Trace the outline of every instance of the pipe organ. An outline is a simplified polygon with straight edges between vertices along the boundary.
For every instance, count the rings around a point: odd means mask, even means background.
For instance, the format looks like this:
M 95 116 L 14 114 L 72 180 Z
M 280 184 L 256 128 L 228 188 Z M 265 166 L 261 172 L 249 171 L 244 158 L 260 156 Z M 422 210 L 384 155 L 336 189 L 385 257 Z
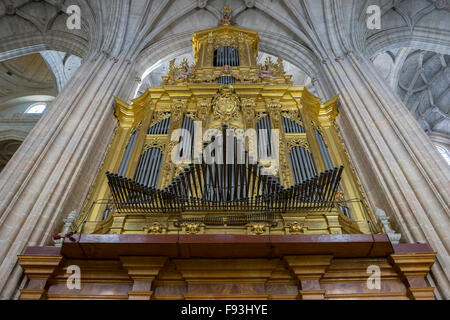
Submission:
M 338 115 L 337 97 L 324 103 L 301 86 L 293 86 L 290 76 L 285 74 L 282 59 L 275 62 L 269 57 L 261 66 L 255 61 L 258 54 L 258 32 L 224 23 L 215 28 L 197 32 L 193 35 L 193 53 L 196 65 L 190 66 L 186 59 L 178 67 L 173 60 L 170 64 L 168 75 L 163 77 L 161 86 L 150 88 L 130 105 L 116 98 L 117 107 L 118 129 L 102 168 L 93 187 L 79 226 L 80 231 L 86 233 L 117 233 L 122 234 L 145 233 L 149 224 L 159 224 L 166 234 L 186 232 L 186 225 L 196 225 L 196 232 L 207 234 L 251 234 L 254 225 L 264 225 L 264 231 L 276 234 L 304 233 L 309 234 L 362 233 L 376 232 L 377 228 L 339 135 L 335 119 Z M 302 228 L 289 228 L 294 224 Z

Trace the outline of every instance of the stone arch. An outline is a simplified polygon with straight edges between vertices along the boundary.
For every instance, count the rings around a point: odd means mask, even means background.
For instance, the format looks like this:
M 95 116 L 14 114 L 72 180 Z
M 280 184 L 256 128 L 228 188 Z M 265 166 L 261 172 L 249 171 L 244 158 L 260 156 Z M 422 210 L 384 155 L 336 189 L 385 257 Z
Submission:
M 0 131 L 0 141 L 14 140 L 22 142 L 25 140 L 28 135 L 28 132 L 20 130 L 8 129 L 10 130 L 6 130 Z
M 3 36 L 0 40 L 0 61 L 11 59 L 20 56 L 38 52 L 45 50 L 53 50 L 65 52 L 74 55 L 82 57 L 88 56 L 95 47 L 98 47 L 98 42 L 102 35 L 102 28 L 98 24 L 102 9 L 99 0 L 85 1 L 87 0 L 61 1 L 54 3 L 46 1 L 39 2 L 31 0 L 27 0 L 15 3 L 12 3 L 5 7 L 0 9 L 0 28 Z M 80 6 L 82 14 L 81 19 L 81 30 L 71 30 L 67 29 L 66 23 L 68 16 L 66 12 L 69 5 L 74 4 Z
M 11 159 L 22 143 L 25 139 L 28 133 L 23 131 L 17 130 L 6 130 L 4 131 L 0 131 L 0 173 Z
M 450 5 L 448 1 L 423 0 L 407 1 L 373 1 L 366 0 L 362 1 L 353 1 L 351 22 L 350 26 L 351 30 L 350 34 L 352 39 L 353 45 L 357 51 L 369 57 L 384 51 L 400 48 L 409 47 L 447 54 L 450 50 L 450 38 L 448 16 Z M 382 13 L 381 20 L 381 30 L 369 30 L 366 23 L 368 16 L 366 11 L 369 5 L 375 5 L 379 5 Z

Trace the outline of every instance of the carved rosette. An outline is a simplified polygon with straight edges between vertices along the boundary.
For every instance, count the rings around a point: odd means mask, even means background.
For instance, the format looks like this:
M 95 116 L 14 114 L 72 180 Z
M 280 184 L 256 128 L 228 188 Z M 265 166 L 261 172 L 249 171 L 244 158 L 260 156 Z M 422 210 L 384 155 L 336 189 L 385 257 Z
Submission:
M 164 111 L 160 111 L 155 113 L 151 123 L 149 127 L 151 128 L 155 125 L 163 121 L 171 116 L 170 112 Z
M 265 233 L 266 231 L 266 225 L 264 224 L 253 224 L 252 226 L 251 224 L 250 230 L 253 234 L 257 235 L 261 235 Z
M 304 227 L 303 223 L 300 223 L 296 221 L 294 222 L 293 222 L 288 225 L 290 235 L 291 234 L 303 234 L 304 232 Z
M 303 136 L 299 135 L 295 135 L 291 136 L 286 136 L 286 142 L 289 152 L 295 147 L 301 147 L 311 152 L 310 147 L 307 141 L 307 138 Z
M 166 227 L 164 226 L 159 222 L 155 222 L 149 225 L 145 225 L 143 229 L 147 234 L 160 234 L 165 233 Z
M 201 228 L 200 224 L 196 223 L 187 223 L 182 225 L 182 227 L 184 227 L 186 235 L 187 234 L 191 234 L 196 235 L 194 234 L 199 234 L 201 230 Z

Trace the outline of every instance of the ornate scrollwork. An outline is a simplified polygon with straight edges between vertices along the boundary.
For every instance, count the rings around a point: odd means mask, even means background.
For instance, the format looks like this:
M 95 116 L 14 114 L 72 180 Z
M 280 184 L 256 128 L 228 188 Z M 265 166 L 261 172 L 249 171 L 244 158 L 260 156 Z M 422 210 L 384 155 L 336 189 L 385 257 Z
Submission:
M 149 225 L 146 225 L 143 227 L 144 231 L 145 232 L 149 234 L 161 234 L 165 232 L 166 227 L 162 225 L 162 224 L 158 222 L 155 222 Z
M 163 153 L 165 149 L 167 142 L 167 138 L 165 137 L 153 137 L 149 139 L 148 139 L 144 147 L 144 152 L 152 148 L 159 148 Z
M 241 99 L 242 103 L 242 109 L 243 113 L 246 123 L 246 127 L 248 128 L 252 128 L 254 127 L 255 113 L 255 107 L 256 105 L 254 99 L 243 98 L 245 99 Z
M 288 110 L 290 111 L 285 111 L 281 114 L 285 117 L 297 123 L 302 126 L 303 126 L 303 123 L 302 118 L 299 112 L 300 111 Z
M 294 222 L 293 222 L 288 225 L 290 235 L 291 234 L 300 234 L 304 233 L 304 227 L 303 223 L 300 223 L 296 221 Z
M 198 110 L 196 114 L 196 120 L 202 121 L 204 125 L 208 118 L 210 112 L 211 106 L 211 105 L 210 101 L 204 100 L 198 102 Z
M 173 128 L 177 128 L 181 127 L 181 121 L 183 120 L 184 112 L 186 108 L 186 104 L 182 101 L 177 101 L 173 103 L 171 107 L 172 117 L 171 116 L 172 122 L 172 126 Z
M 280 155 L 280 169 L 283 179 L 283 183 L 285 187 L 293 185 L 292 184 L 292 178 L 290 173 L 291 171 L 288 162 L 288 158 L 286 154 L 285 147 L 283 147 L 285 146 L 281 147 L 279 151 Z
M 214 120 L 221 120 L 225 122 L 228 122 L 237 118 L 239 114 L 241 103 L 240 99 L 236 93 L 235 95 L 234 89 L 230 86 L 221 88 L 212 101 L 213 111 L 213 116 Z
M 251 229 L 250 229 L 253 234 L 260 235 L 264 234 L 266 230 L 266 225 L 264 224 L 253 224 L 252 226 L 251 224 Z
M 164 77 L 164 83 L 167 84 L 175 84 L 181 82 L 185 82 L 190 78 L 194 76 L 195 72 L 195 65 L 189 65 L 189 63 L 187 59 L 185 57 L 179 66 L 175 66 L 175 59 L 169 62 L 169 71 L 166 77 Z
M 301 147 L 311 152 L 309 144 L 308 144 L 306 136 L 300 135 L 287 135 L 286 137 L 286 141 L 289 152 L 290 151 L 295 147 Z
M 268 111 L 274 128 L 279 129 L 281 128 L 281 106 L 280 102 L 276 101 L 271 101 L 267 103 L 267 105 Z
M 200 224 L 196 223 L 186 223 L 182 225 L 185 229 L 186 234 L 197 234 L 201 232 Z
M 282 59 L 278 57 L 277 59 L 277 63 L 273 62 L 271 57 L 267 57 L 264 64 L 263 65 L 259 65 L 260 69 L 260 77 L 263 79 L 271 79 L 275 78 L 284 77 L 285 75 L 284 64 Z
M 268 114 L 267 112 L 257 112 L 255 118 L 256 121 L 260 121 L 263 118 L 269 115 Z

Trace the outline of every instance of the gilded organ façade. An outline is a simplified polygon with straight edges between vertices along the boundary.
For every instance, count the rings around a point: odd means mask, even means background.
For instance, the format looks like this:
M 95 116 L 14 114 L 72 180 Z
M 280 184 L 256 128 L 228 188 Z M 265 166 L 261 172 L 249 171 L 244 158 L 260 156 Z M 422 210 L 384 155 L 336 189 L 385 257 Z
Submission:
M 374 219 L 340 136 L 336 119 L 339 115 L 338 96 L 324 103 L 301 86 L 293 86 L 281 59 L 269 59 L 258 65 L 258 32 L 234 26 L 229 8 L 225 6 L 221 23 L 218 27 L 197 32 L 193 36 L 193 66 L 187 60 L 170 62 L 168 75 L 163 77 L 161 86 L 150 88 L 130 104 L 116 98 L 115 114 L 118 123 L 115 135 L 89 194 L 83 212 L 69 215 L 56 247 L 28 247 L 18 260 L 29 280 L 21 292 L 21 299 L 110 299 L 127 300 L 227 299 L 434 299 L 433 289 L 425 279 L 437 255 L 425 244 L 393 244 L 386 234 L 387 230 Z M 81 290 L 67 290 L 68 267 L 78 265 L 82 271 Z M 367 287 L 368 266 L 379 267 L 382 286 L 378 290 Z

